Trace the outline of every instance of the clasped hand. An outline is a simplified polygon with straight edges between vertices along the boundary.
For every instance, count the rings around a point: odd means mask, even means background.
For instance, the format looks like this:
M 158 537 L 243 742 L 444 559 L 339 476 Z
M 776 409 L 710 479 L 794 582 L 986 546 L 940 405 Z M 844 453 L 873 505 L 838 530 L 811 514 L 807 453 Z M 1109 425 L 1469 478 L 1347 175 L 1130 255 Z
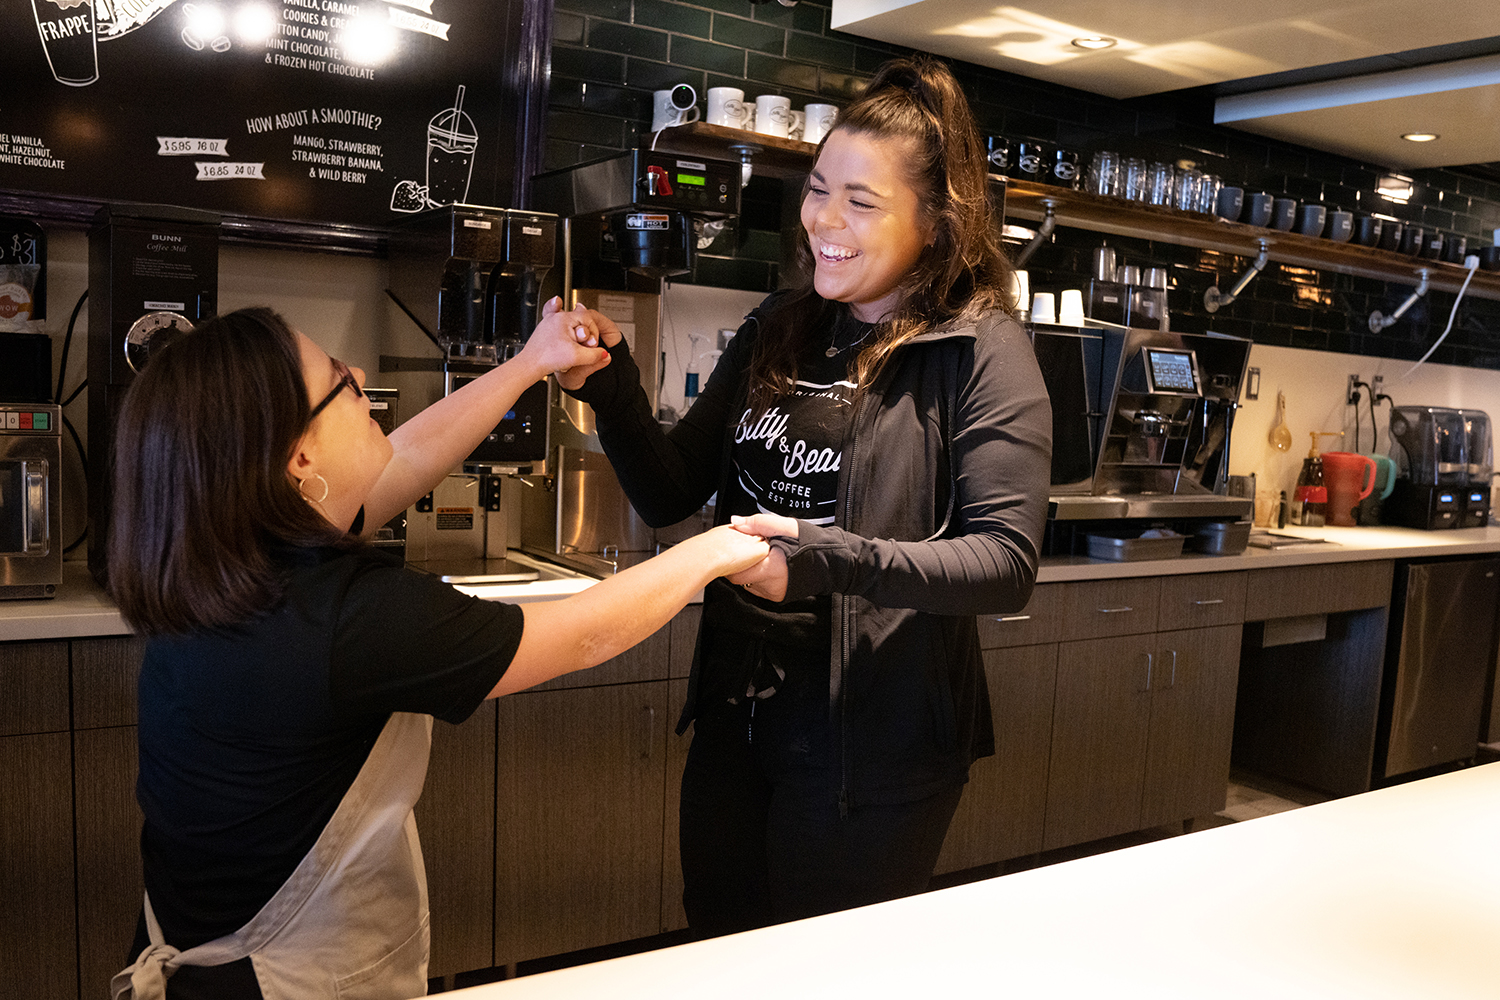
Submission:
M 544 325 L 570 330 L 573 339 L 577 344 L 592 348 L 597 347 L 609 348 L 618 344 L 623 336 L 618 326 L 606 316 L 579 303 L 573 310 L 564 310 L 561 298 L 555 296 L 543 304 L 542 313 L 543 318 L 538 330 Z M 607 351 L 600 351 L 588 361 L 581 360 L 551 369 L 562 387 L 569 390 L 579 390 L 590 375 L 608 365 L 610 359 Z
M 743 587 L 749 592 L 768 601 L 779 602 L 785 599 L 788 585 L 788 570 L 784 554 L 773 546 L 766 557 L 751 567 L 726 577 L 729 582 Z M 798 522 L 793 518 L 767 513 L 759 513 L 749 517 L 731 516 L 730 523 L 732 527 L 746 534 L 764 538 L 787 537 L 795 539 L 798 535 Z

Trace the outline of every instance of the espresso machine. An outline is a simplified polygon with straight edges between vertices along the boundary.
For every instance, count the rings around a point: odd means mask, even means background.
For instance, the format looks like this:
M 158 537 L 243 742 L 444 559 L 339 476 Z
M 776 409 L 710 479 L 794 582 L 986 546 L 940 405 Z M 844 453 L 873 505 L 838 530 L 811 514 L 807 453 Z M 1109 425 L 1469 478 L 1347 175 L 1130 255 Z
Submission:
M 1427 406 L 1394 407 L 1390 419 L 1391 454 L 1397 465 L 1397 479 L 1381 513 L 1385 523 L 1424 529 L 1484 527 L 1488 522 L 1493 459 L 1489 418 L 1483 411 Z
M 691 272 L 697 251 L 707 246 L 739 212 L 743 166 L 735 162 L 690 158 L 671 153 L 640 149 L 536 176 L 533 190 L 537 205 L 561 217 L 561 279 L 543 295 L 560 294 L 569 307 L 580 302 L 605 314 L 619 326 L 641 373 L 641 384 L 653 408 L 657 405 L 661 375 L 660 301 L 666 277 Z M 563 393 L 555 394 L 550 415 L 548 480 L 523 495 L 521 513 L 522 548 L 593 574 L 608 574 L 652 555 L 658 548 L 709 526 L 707 509 L 679 526 L 656 530 L 641 521 L 629 504 L 595 434 L 591 409 Z
M 107 470 L 111 467 L 116 420 L 127 389 L 153 353 L 217 311 L 219 217 L 199 211 L 156 205 L 105 205 L 98 213 L 89 232 L 88 420 L 92 473 L 88 493 L 88 561 L 91 573 L 103 584 L 111 491 Z
M 458 204 L 415 215 L 396 225 L 390 238 L 390 297 L 443 353 L 430 370 L 441 372 L 446 396 L 518 353 L 538 322 L 541 282 L 555 260 L 557 219 L 547 213 Z M 404 530 L 406 558 L 455 582 L 502 582 L 518 578 L 505 564 L 509 544 L 500 486 L 506 476 L 546 471 L 549 380 L 530 386 L 495 428 L 463 462 L 462 467 L 407 512 Z
M 1254 500 L 1227 495 L 1231 431 L 1252 341 L 1216 333 L 1192 334 L 1094 323 L 1081 328 L 1034 325 L 1032 340 L 1053 407 L 1054 440 L 1046 550 L 1050 554 L 1090 554 L 1107 558 L 1137 559 L 1130 543 L 1143 537 L 1190 538 L 1200 550 L 1219 552 L 1244 547 Z M 1156 547 L 1134 546 L 1144 553 Z

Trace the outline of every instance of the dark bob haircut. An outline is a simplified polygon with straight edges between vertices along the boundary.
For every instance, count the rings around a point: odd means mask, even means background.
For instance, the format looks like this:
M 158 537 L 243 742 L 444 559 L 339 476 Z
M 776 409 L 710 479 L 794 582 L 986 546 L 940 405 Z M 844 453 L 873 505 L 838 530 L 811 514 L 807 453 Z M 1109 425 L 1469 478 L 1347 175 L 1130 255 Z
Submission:
M 208 320 L 154 354 L 128 391 L 118 418 L 112 471 L 112 526 L 107 538 L 108 588 L 129 624 L 143 634 L 179 633 L 231 626 L 273 609 L 282 592 L 281 572 L 271 550 L 278 547 L 338 544 L 347 538 L 302 498 L 286 467 L 310 417 L 297 336 L 280 316 L 268 309 L 253 307 Z

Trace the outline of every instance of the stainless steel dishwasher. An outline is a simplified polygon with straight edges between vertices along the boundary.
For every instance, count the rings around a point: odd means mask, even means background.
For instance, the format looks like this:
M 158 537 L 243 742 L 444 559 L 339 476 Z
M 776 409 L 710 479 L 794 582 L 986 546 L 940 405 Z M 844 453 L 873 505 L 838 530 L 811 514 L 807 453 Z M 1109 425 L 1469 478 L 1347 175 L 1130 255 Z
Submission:
M 1475 757 L 1489 673 L 1495 662 L 1497 609 L 1500 605 L 1500 558 L 1469 559 L 1402 561 L 1396 564 L 1381 709 L 1377 726 L 1375 756 L 1377 775 L 1388 778 Z

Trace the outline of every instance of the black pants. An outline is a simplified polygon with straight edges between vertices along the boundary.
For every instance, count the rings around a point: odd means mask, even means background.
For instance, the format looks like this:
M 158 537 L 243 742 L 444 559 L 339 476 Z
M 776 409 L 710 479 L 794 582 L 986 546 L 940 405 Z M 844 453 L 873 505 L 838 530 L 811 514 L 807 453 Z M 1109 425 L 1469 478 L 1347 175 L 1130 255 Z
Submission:
M 829 744 L 826 694 L 799 697 L 791 690 L 753 704 L 717 704 L 699 714 L 683 778 L 679 830 L 684 881 L 684 902 L 691 930 L 704 938 L 910 895 L 926 889 L 963 788 L 961 782 L 925 799 L 893 805 L 861 805 L 841 817 L 838 802 L 840 778 Z

